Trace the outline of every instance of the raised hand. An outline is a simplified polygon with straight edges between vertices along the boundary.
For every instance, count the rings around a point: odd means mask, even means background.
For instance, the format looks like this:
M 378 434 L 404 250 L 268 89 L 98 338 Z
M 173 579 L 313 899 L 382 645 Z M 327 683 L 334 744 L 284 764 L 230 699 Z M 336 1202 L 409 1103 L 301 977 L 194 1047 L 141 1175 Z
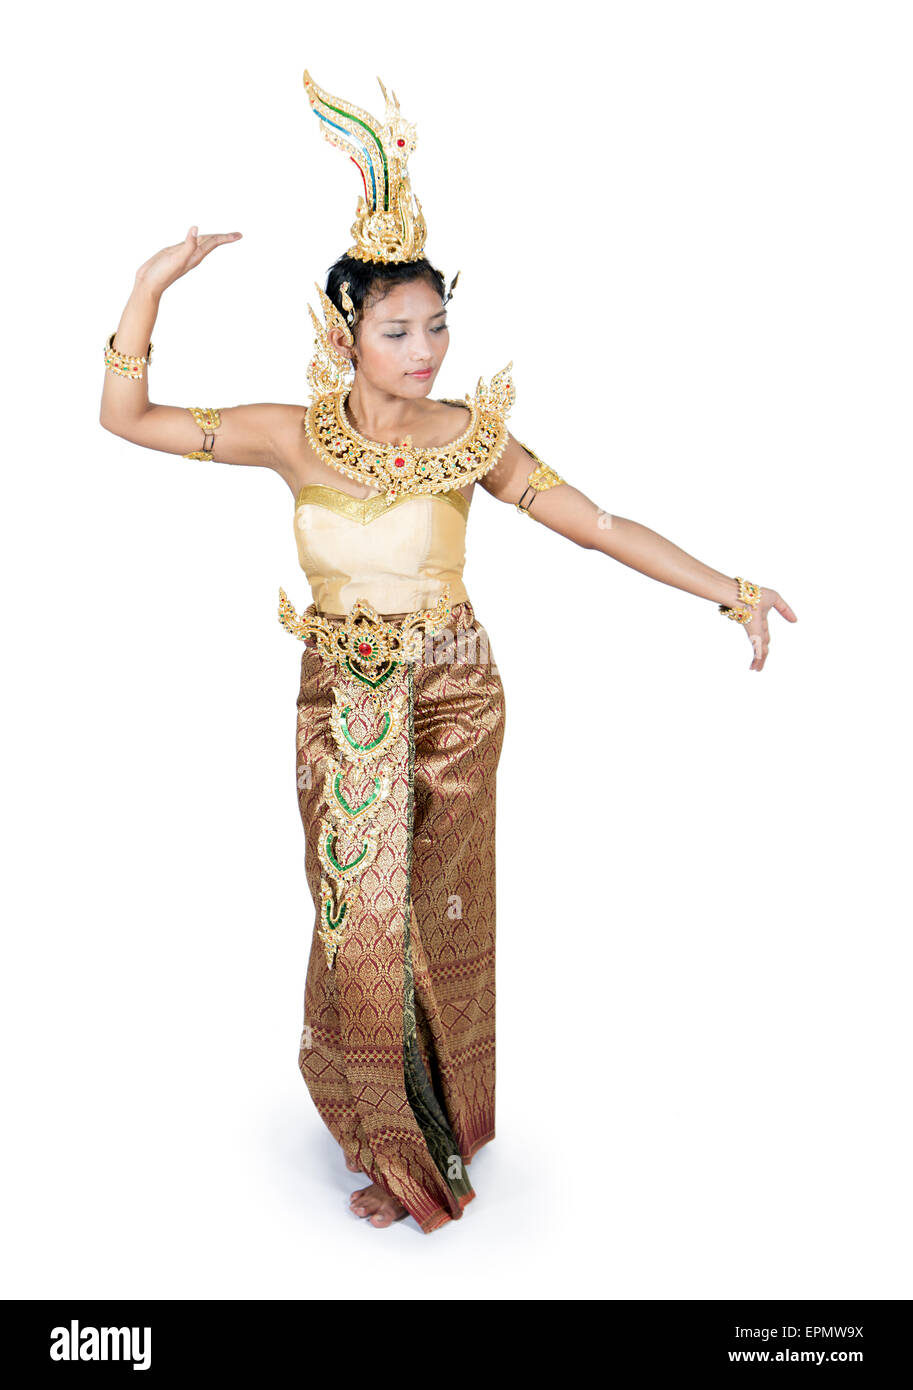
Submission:
M 183 242 L 162 249 L 147 260 L 136 272 L 136 278 L 155 293 L 160 293 L 188 271 L 193 268 L 218 245 L 242 238 L 240 233 L 198 235 L 198 229 L 195 225 L 190 227 Z

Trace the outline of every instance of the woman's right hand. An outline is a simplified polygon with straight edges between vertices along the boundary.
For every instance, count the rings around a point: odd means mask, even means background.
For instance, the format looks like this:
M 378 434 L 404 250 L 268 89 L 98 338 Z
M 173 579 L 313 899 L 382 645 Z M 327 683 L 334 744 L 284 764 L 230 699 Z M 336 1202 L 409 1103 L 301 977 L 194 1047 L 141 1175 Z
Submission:
M 150 289 L 153 293 L 160 294 L 175 281 L 195 266 L 218 245 L 239 239 L 242 233 L 198 235 L 198 229 L 195 224 L 189 228 L 187 235 L 182 243 L 164 248 L 148 259 L 136 272 L 136 279 Z
M 794 622 L 798 621 L 797 616 L 788 604 L 775 589 L 761 587 L 759 601 L 753 610 L 750 622 L 743 625 L 754 650 L 754 658 L 748 669 L 760 671 L 764 666 L 767 657 L 770 640 L 767 618 L 768 611 L 772 608 L 779 612 L 787 621 Z M 736 605 L 743 608 L 747 605 L 740 603 Z

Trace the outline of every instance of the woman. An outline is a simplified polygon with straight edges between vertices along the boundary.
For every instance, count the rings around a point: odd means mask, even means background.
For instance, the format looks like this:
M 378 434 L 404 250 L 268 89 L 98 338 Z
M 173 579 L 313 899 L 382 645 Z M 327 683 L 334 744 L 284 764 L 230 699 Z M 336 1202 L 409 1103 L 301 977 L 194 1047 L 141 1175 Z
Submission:
M 297 549 L 315 600 L 300 618 L 280 589 L 280 622 L 303 643 L 296 740 L 299 801 L 306 838 L 306 872 L 317 915 L 308 971 L 299 1065 L 320 1114 L 343 1149 L 349 1170 L 366 1172 L 372 1183 L 352 1194 L 352 1211 L 380 1228 L 410 1214 L 427 1234 L 460 1215 L 474 1194 L 466 1169 L 475 1153 L 494 1136 L 495 776 L 504 734 L 504 693 L 486 636 L 462 582 L 466 522 L 475 484 L 582 546 L 598 550 L 650 577 L 717 603 L 724 614 L 743 624 L 753 647 L 752 671 L 764 669 L 769 643 L 767 612 L 773 607 L 790 622 L 797 617 L 776 591 L 715 571 L 640 523 L 607 514 L 512 437 L 505 423 L 514 395 L 507 368 L 463 402 L 429 397 L 449 342 L 444 278 L 423 255 L 425 223 L 405 172 L 416 134 L 388 96 L 384 123 L 318 88 L 305 72 L 305 89 L 326 137 L 352 154 L 364 180 L 350 250 L 333 265 L 321 298 L 326 319 L 309 372 L 311 406 L 264 403 L 210 411 L 149 403 L 145 372 L 159 299 L 168 286 L 237 233 L 199 236 L 196 229 L 143 264 L 115 334 L 108 340 L 101 424 L 134 443 L 187 457 L 274 468 L 294 494 Z

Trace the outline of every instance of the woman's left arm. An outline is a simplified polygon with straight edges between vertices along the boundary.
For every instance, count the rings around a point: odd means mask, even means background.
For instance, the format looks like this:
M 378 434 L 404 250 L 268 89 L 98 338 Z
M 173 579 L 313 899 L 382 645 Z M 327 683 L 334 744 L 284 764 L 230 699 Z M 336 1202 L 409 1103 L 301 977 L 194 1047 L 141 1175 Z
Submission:
M 585 548 L 597 550 L 651 578 L 703 598 L 738 609 L 749 606 L 740 600 L 737 579 L 726 575 L 701 562 L 663 536 L 634 520 L 608 513 L 578 489 L 563 480 L 538 492 L 528 481 L 540 462 L 510 434 L 509 443 L 497 464 L 479 480 L 480 485 L 499 501 L 522 505 L 530 517 Z M 745 629 L 754 650 L 750 670 L 763 670 L 769 647 L 768 611 L 774 607 L 787 621 L 796 622 L 798 617 L 775 589 L 761 587 L 759 600 Z

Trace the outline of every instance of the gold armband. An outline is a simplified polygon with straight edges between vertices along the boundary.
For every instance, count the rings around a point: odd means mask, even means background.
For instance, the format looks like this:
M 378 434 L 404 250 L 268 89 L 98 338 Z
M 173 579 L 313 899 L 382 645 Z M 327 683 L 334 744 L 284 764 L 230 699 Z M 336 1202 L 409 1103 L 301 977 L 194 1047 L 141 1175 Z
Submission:
M 552 468 L 541 460 L 535 452 L 525 445 L 520 446 L 537 461 L 537 467 L 528 476 L 527 485 L 516 506 L 521 513 L 527 514 L 538 493 L 565 482 Z M 523 505 L 525 496 L 531 489 L 533 494 L 526 505 Z
M 188 459 L 212 461 L 213 457 L 212 451 L 214 447 L 215 432 L 222 425 L 219 409 L 203 408 L 188 408 L 204 433 L 203 449 L 184 454 L 183 457 Z

